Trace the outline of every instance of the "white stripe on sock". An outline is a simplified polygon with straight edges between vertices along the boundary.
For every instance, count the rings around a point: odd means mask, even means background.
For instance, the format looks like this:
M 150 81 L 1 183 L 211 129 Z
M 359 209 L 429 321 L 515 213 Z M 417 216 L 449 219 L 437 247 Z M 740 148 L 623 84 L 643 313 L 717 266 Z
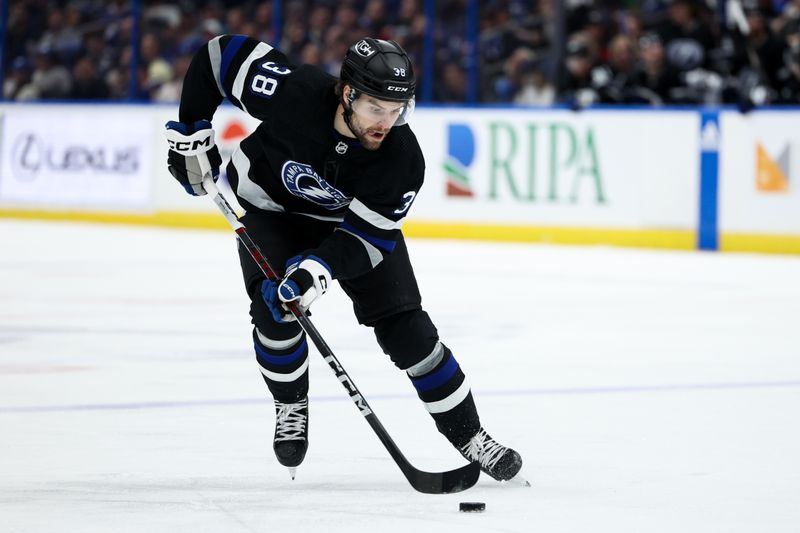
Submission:
M 283 350 L 292 346 L 298 342 L 304 333 L 301 331 L 293 338 L 285 340 L 279 340 L 271 339 L 263 335 L 258 328 L 255 328 L 259 342 L 265 347 L 274 350 Z
M 433 402 L 426 402 L 425 405 L 426 409 L 432 414 L 442 413 L 450 410 L 457 406 L 466 398 L 470 391 L 470 387 L 465 379 L 461 386 L 447 397 L 442 400 Z
M 286 383 L 294 381 L 301 377 L 308 367 L 309 362 L 307 356 L 303 364 L 298 369 L 291 373 L 287 374 L 269 371 L 259 364 L 260 371 L 264 376 L 273 381 L 284 383 Z

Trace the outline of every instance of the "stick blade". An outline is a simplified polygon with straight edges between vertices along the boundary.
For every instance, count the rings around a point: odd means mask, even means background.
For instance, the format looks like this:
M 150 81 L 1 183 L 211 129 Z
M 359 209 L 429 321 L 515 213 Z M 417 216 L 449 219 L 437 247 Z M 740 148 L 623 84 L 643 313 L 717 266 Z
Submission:
M 480 475 L 480 466 L 477 462 L 473 462 L 457 469 L 448 471 L 435 473 L 418 470 L 407 464 L 403 471 L 412 487 L 419 492 L 429 494 L 442 494 L 457 493 L 470 488 L 476 484 Z

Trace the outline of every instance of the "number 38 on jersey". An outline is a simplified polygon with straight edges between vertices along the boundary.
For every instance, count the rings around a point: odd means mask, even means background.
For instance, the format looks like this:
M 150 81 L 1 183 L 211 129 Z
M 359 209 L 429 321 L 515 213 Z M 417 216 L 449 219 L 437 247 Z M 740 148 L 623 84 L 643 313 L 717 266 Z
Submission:
M 255 73 L 252 77 L 249 85 L 252 92 L 259 96 L 269 98 L 274 94 L 278 86 L 278 81 L 277 77 L 284 76 L 292 71 L 287 67 L 278 65 L 271 61 L 267 61 L 259 66 L 260 72 Z

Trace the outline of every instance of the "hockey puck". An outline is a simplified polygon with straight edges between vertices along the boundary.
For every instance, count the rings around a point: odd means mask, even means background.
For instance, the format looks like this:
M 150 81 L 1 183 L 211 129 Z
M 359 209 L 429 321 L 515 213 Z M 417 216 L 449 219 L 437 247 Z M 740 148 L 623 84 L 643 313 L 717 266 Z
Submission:
M 464 512 L 484 512 L 487 505 L 483 502 L 459 502 L 459 511 Z

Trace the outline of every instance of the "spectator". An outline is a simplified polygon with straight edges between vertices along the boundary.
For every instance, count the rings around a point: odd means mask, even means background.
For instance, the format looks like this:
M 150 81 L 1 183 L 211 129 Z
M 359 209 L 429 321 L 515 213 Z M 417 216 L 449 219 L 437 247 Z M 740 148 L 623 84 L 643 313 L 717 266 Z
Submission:
M 59 62 L 59 58 L 53 49 L 47 44 L 39 47 L 36 54 L 35 63 L 35 69 L 32 74 L 32 83 L 41 99 L 62 99 L 68 96 L 71 86 L 71 77 L 69 71 Z
M 68 7 L 67 10 L 71 19 L 72 19 L 70 24 L 65 23 L 65 12 L 58 8 L 52 8 L 49 12 L 47 18 L 47 29 L 39 41 L 40 46 L 46 47 L 53 51 L 56 55 L 62 58 L 73 58 L 80 50 L 82 39 L 76 28 L 76 19 L 80 18 L 76 13 L 74 7 Z
M 769 11 L 762 8 L 752 1 L 745 6 L 745 11 L 749 28 L 749 34 L 745 37 L 746 41 L 745 45 L 746 49 L 740 59 L 741 64 L 760 71 L 765 81 L 773 86 L 777 85 L 778 72 L 783 66 L 783 59 L 785 46 L 779 38 L 775 37 L 766 21 L 766 15 Z
M 544 51 L 549 45 L 548 37 L 545 30 L 544 19 L 538 15 L 530 14 L 522 19 L 518 24 L 514 24 L 513 29 L 513 34 L 515 39 L 518 44 L 526 47 L 538 53 Z
M 422 60 L 423 52 L 422 45 L 424 36 L 426 29 L 426 21 L 425 16 L 420 7 L 419 0 L 401 0 L 396 18 L 392 27 L 393 34 L 392 38 L 397 41 L 400 46 L 404 48 L 411 59 L 419 81 L 423 77 L 423 71 L 418 67 Z
M 94 64 L 89 57 L 85 56 L 78 60 L 73 68 L 73 81 L 69 96 L 73 100 L 88 100 L 107 99 L 109 95 L 109 89 L 105 82 L 98 75 Z
M 677 70 L 666 62 L 664 49 L 659 36 L 655 33 L 650 33 L 643 36 L 639 43 L 641 61 L 634 76 L 634 83 L 640 90 L 640 95 L 649 96 L 651 102 L 655 104 L 664 103 L 669 103 L 673 101 L 673 90 L 681 85 L 680 79 Z
M 345 33 L 346 35 L 350 35 L 350 41 L 354 41 L 356 35 L 360 36 L 363 32 L 359 30 L 358 26 L 359 16 L 358 12 L 352 5 L 346 4 L 341 4 L 337 9 L 335 15 L 335 24 L 341 28 Z
M 521 46 L 514 51 L 504 64 L 503 69 L 503 75 L 496 80 L 494 86 L 494 96 L 493 101 L 510 102 L 515 100 L 516 96 L 523 87 L 524 80 L 527 76 L 531 66 L 535 63 L 536 55 L 531 49 Z
M 793 33 L 791 25 L 797 25 L 798 20 L 800 22 L 800 0 L 793 0 L 784 5 L 781 14 L 772 21 L 771 28 L 774 33 L 785 39 L 787 35 Z M 794 43 L 788 42 L 787 44 L 790 46 Z
M 287 23 L 283 30 L 283 38 L 281 42 L 280 48 L 289 58 L 294 63 L 299 63 L 302 50 L 307 41 L 307 32 L 305 26 L 301 20 L 296 20 Z
M 115 50 L 113 46 L 107 46 L 105 42 L 101 31 L 89 31 L 84 35 L 83 44 L 83 56 L 89 58 L 95 67 L 99 75 L 105 76 L 118 60 L 118 50 Z
M 574 107 L 583 107 L 597 102 L 598 96 L 592 85 L 591 73 L 595 63 L 595 55 L 585 37 L 578 35 L 571 38 L 566 47 L 565 68 L 559 88 L 560 100 Z
M 309 17 L 309 21 L 308 34 L 307 38 L 309 42 L 313 43 L 319 46 L 324 45 L 324 35 L 331 23 L 332 15 L 332 11 L 328 6 L 322 5 L 318 5 L 313 8 Z
M 715 46 L 714 36 L 708 23 L 701 15 L 702 8 L 700 0 L 670 0 L 667 11 L 668 17 L 661 25 L 658 32 L 664 44 L 667 58 L 671 65 L 682 71 L 687 71 L 702 67 L 710 66 L 710 52 Z
M 621 15 L 620 31 L 629 37 L 634 42 L 639 43 L 645 32 L 645 28 L 642 14 L 638 11 L 624 11 Z
M 31 82 L 32 65 L 26 57 L 20 56 L 15 59 L 11 65 L 10 76 L 4 81 L 3 90 L 3 98 L 8 100 L 25 101 L 35 100 L 39 98 L 39 94 L 38 90 Z
M 607 46 L 609 41 L 609 36 L 614 34 L 612 27 L 613 25 L 610 16 L 604 10 L 592 9 L 589 12 L 584 25 L 580 31 L 588 40 L 591 46 L 595 51 L 597 58 L 602 62 L 608 61 L 609 53 Z
M 229 34 L 243 34 L 243 27 L 245 23 L 245 18 L 243 10 L 241 7 L 234 7 L 227 10 L 225 17 L 225 32 Z
M 173 67 L 163 56 L 160 49 L 159 41 L 156 35 L 152 33 L 148 33 L 142 37 L 140 47 L 140 63 L 146 70 L 145 87 L 149 91 L 171 80 L 173 76 Z
M 37 10 L 27 2 L 12 2 L 5 5 L 9 5 L 9 13 L 5 35 L 6 57 L 24 57 L 28 55 L 29 49 L 40 37 L 45 23 L 45 15 L 44 10 Z
M 338 76 L 341 68 L 341 61 L 345 54 L 350 43 L 344 29 L 337 25 L 332 25 L 325 34 L 325 44 L 323 52 L 322 66 L 325 71 L 334 76 Z
M 184 78 L 192 58 L 192 55 L 180 55 L 174 62 L 174 74 L 169 81 L 163 83 L 152 91 L 152 100 L 158 102 L 178 102 L 180 99 Z
M 539 62 L 533 60 L 525 62 L 521 67 L 521 81 L 520 86 L 513 98 L 513 103 L 521 105 L 528 105 L 545 106 L 553 104 L 556 98 L 555 88 L 547 78 Z
M 482 74 L 491 80 L 502 74 L 504 63 L 517 48 L 518 42 L 509 22 L 509 15 L 507 11 L 498 9 L 491 5 L 484 9 L 481 25 L 479 48 Z M 462 55 L 461 43 L 454 43 L 449 46 L 452 55 Z M 462 28 L 447 30 L 448 34 L 463 35 L 463 25 Z
M 797 44 L 787 49 L 785 56 L 785 66 L 779 73 L 778 80 L 777 103 L 783 104 L 796 105 L 800 104 L 800 44 Z
M 105 80 L 109 88 L 111 99 L 122 100 L 128 99 L 138 101 L 147 101 L 150 96 L 146 88 L 148 77 L 147 69 L 145 65 L 140 63 L 136 73 L 136 83 L 132 91 L 130 82 L 131 48 L 128 46 L 121 51 L 119 62 L 117 66 L 107 73 Z
M 321 47 L 313 42 L 309 42 L 302 49 L 300 57 L 300 64 L 321 65 L 323 56 Z
M 636 48 L 628 35 L 620 34 L 613 38 L 609 46 L 609 59 L 607 64 L 600 65 L 591 70 L 592 86 L 596 89 L 600 102 L 607 103 L 642 103 L 646 101 L 641 98 L 636 90 L 635 79 L 636 59 Z
M 466 101 L 467 95 L 467 83 L 466 74 L 463 67 L 455 62 L 447 62 L 444 66 L 441 81 L 435 85 L 434 92 L 436 101 L 446 103 L 462 103 Z
M 267 43 L 274 42 L 275 36 L 273 33 L 273 27 L 272 23 L 273 15 L 273 7 L 272 2 L 267 1 L 257 4 L 253 17 L 256 28 L 259 28 L 259 34 L 255 37 L 259 40 Z
M 359 21 L 359 26 L 365 30 L 369 35 L 378 38 L 384 39 L 388 38 L 386 28 L 388 21 L 385 4 L 383 0 L 368 0 L 365 7 L 364 12 Z

